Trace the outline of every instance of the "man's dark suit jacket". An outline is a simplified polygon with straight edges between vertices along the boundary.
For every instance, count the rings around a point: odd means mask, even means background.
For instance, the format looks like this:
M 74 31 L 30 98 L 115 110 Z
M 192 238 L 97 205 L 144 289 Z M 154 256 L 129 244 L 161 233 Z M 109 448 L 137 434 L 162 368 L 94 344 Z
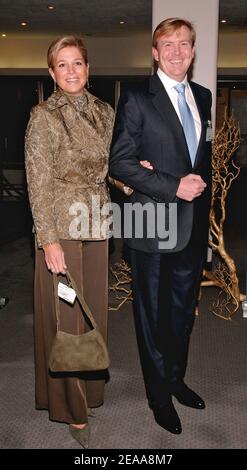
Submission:
M 111 150 L 110 165 L 110 175 L 135 189 L 133 194 L 125 200 L 127 202 L 144 204 L 151 201 L 156 207 L 158 203 L 166 203 L 177 202 L 178 225 L 177 244 L 171 251 L 180 251 L 188 244 L 191 235 L 192 227 L 196 230 L 196 234 L 199 243 L 206 244 L 208 235 L 208 219 L 211 196 L 211 142 L 206 141 L 207 126 L 211 120 L 211 91 L 193 82 L 190 83 L 201 120 L 201 134 L 194 166 L 192 169 L 190 157 L 182 126 L 172 103 L 159 77 L 156 73 L 144 84 L 140 87 L 127 90 L 121 93 L 116 118 Z M 192 202 L 187 202 L 176 197 L 180 178 L 190 173 L 199 174 L 207 184 L 206 190 Z M 158 241 L 162 241 L 156 233 L 155 238 L 147 238 L 145 226 L 143 239 L 137 237 L 133 234 L 127 241 L 131 248 L 147 252 L 162 252 L 167 251 L 159 248 Z M 141 167 L 139 160 L 148 160 L 153 166 L 153 170 Z

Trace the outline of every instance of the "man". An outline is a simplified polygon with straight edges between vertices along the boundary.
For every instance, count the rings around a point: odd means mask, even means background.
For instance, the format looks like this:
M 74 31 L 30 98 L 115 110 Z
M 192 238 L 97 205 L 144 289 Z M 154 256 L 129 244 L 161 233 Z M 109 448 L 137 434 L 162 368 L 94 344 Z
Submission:
M 152 203 L 156 211 L 159 204 L 168 207 L 170 203 L 175 203 L 177 208 L 177 232 L 173 237 L 176 242 L 173 247 L 161 241 L 157 229 L 154 237 L 148 236 L 148 215 L 143 224 L 143 237 L 132 235 L 127 241 L 132 272 L 134 300 L 134 312 L 137 340 L 148 401 L 157 423 L 165 429 L 175 434 L 182 433 L 181 423 L 172 401 L 172 396 L 185 406 L 200 409 L 206 408 L 204 401 L 184 383 L 188 355 L 189 339 L 193 324 L 208 233 L 208 218 L 210 205 L 211 169 L 211 110 L 211 93 L 208 89 L 187 80 L 187 72 L 193 60 L 195 51 L 195 32 L 190 22 L 177 18 L 171 18 L 163 21 L 157 26 L 153 36 L 153 57 L 158 66 L 158 70 L 141 89 L 128 90 L 121 96 L 117 113 L 110 160 L 110 175 L 134 189 L 128 201 L 141 204 Z M 134 221 L 140 225 L 140 217 Z

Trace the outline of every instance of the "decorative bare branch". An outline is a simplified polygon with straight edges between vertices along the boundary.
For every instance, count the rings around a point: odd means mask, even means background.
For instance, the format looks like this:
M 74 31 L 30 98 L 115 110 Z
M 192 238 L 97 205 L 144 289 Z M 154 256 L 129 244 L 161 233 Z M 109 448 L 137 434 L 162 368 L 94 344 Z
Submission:
M 217 132 L 212 145 L 212 197 L 210 215 L 210 236 L 209 243 L 214 253 L 219 256 L 220 261 L 213 272 L 204 271 L 204 275 L 207 280 L 202 282 L 202 286 L 214 285 L 220 288 L 220 292 L 217 300 L 212 304 L 212 312 L 224 319 L 230 319 L 232 315 L 236 312 L 239 306 L 239 302 L 245 298 L 239 291 L 239 283 L 236 270 L 235 262 L 226 251 L 224 239 L 224 224 L 226 217 L 226 200 L 229 188 L 240 172 L 240 167 L 234 162 L 234 155 L 240 144 L 240 132 L 239 125 L 232 116 L 228 117 L 225 110 L 225 115 L 223 125 Z
M 115 293 L 115 299 L 118 303 L 117 306 L 110 306 L 108 310 L 119 310 L 123 306 L 125 302 L 133 300 L 131 287 L 129 287 L 131 282 L 131 269 L 123 259 L 120 263 L 116 263 L 110 267 L 110 271 L 115 279 L 115 282 L 109 287 L 109 291 Z M 119 292 L 126 294 L 119 296 Z

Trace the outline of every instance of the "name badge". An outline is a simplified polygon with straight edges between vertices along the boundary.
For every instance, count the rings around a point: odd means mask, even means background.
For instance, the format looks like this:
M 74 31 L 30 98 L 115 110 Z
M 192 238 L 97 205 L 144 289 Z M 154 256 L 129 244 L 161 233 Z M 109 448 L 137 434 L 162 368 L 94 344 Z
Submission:
M 209 119 L 207 122 L 206 138 L 206 142 L 212 141 L 213 139 L 213 134 L 212 123 Z
M 66 285 L 60 282 L 58 284 L 58 296 L 68 302 L 72 304 L 74 303 L 76 297 L 76 293 L 73 289 Z

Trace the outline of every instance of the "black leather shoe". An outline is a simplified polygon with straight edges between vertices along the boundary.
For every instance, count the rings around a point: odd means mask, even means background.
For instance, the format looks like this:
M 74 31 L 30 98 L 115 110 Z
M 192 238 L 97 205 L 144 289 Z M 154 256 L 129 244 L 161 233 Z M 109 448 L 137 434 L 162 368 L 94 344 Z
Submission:
M 0 297 L 0 309 L 1 309 L 8 304 L 9 300 L 7 297 Z
M 170 432 L 174 434 L 179 434 L 182 432 L 182 428 L 180 420 L 178 415 L 172 403 L 172 401 L 170 404 L 162 406 L 152 408 L 154 415 L 155 420 L 158 425 Z
M 204 409 L 205 407 L 205 403 L 202 398 L 198 395 L 192 390 L 183 382 L 178 382 L 180 383 L 173 384 L 171 387 L 171 394 L 182 404 L 189 407 L 197 409 Z

